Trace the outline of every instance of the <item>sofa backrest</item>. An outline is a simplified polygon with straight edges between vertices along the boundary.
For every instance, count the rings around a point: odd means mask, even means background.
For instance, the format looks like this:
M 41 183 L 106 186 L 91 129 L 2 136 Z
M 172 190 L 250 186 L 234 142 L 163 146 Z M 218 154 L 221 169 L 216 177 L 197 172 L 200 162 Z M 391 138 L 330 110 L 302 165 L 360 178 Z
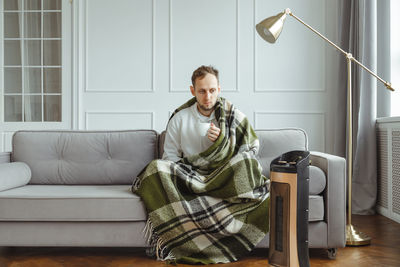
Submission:
M 255 130 L 258 137 L 260 142 L 260 146 L 259 151 L 257 157 L 263 169 L 263 174 L 269 177 L 270 168 L 270 164 L 272 160 L 284 153 L 294 150 L 308 150 L 308 140 L 306 132 L 304 130 L 297 128 L 286 128 L 282 129 Z
M 263 174 L 269 177 L 269 170 L 271 161 L 275 158 L 286 152 L 293 150 L 308 150 L 308 142 L 307 135 L 305 131 L 299 128 L 284 128 L 282 129 L 274 129 L 256 130 L 256 133 L 259 139 L 260 143 L 260 147 L 259 152 L 257 156 L 263 168 Z M 165 131 L 160 134 L 158 152 L 159 150 L 159 156 L 161 159 L 163 152 L 165 134 Z
M 12 161 L 19 161 L 27 163 L 31 169 L 32 175 L 30 184 L 131 184 L 135 176 L 152 160 L 158 157 L 158 133 L 152 130 L 132 130 L 130 131 L 18 131 L 13 135 L 12 144 Z

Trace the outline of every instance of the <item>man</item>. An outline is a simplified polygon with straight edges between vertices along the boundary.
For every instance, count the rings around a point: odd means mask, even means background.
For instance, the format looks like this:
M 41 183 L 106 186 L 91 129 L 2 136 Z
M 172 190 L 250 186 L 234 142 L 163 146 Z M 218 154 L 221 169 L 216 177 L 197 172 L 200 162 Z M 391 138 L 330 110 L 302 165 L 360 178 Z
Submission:
M 169 121 L 165 141 L 163 159 L 152 161 L 138 176 L 133 182 L 132 191 L 141 197 L 148 214 L 145 232 L 149 241 L 151 255 L 156 255 L 159 260 L 172 260 L 184 263 L 198 264 L 223 263 L 235 261 L 253 249 L 263 238 L 268 230 L 268 203 L 267 180 L 261 173 L 262 169 L 256 157 L 260 143 L 246 116 L 225 99 L 219 96 L 220 90 L 218 71 L 210 66 L 200 66 L 192 75 L 191 93 L 194 97 L 176 109 Z
M 192 85 L 190 88 L 192 95 L 195 96 L 197 102 L 189 108 L 181 110 L 172 117 L 168 124 L 165 140 L 163 159 L 170 160 L 176 162 L 185 156 L 195 155 L 204 151 L 212 145 L 215 140 L 219 137 L 220 131 L 218 122 L 215 118 L 215 114 L 214 109 L 221 90 L 218 77 L 218 70 L 210 66 L 201 66 L 193 72 L 192 79 Z

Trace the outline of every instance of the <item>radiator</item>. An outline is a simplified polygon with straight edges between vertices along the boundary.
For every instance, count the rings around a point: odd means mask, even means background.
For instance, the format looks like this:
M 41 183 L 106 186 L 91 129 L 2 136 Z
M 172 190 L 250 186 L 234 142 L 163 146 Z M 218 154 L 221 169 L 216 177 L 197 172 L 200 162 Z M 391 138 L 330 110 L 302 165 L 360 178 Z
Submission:
M 400 223 L 400 117 L 395 117 L 393 118 L 382 118 L 377 120 L 377 143 L 378 165 L 378 175 L 377 180 L 378 184 L 377 189 L 377 212 L 391 219 Z

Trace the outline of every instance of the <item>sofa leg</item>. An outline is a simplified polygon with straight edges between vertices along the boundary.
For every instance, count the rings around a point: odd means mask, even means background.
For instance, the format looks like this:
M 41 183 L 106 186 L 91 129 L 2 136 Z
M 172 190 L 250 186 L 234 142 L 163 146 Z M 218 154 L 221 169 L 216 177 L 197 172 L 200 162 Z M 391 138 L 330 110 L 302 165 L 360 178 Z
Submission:
M 332 259 L 336 259 L 337 252 L 337 248 L 328 248 L 327 250 L 328 258 L 334 260 Z

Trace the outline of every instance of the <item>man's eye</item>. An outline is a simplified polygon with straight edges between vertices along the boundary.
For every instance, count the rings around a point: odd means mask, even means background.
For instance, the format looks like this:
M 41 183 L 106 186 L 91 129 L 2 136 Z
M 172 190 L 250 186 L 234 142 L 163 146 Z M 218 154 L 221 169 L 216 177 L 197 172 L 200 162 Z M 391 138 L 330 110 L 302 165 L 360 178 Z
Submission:
M 215 92 L 215 89 L 211 89 L 210 92 L 213 93 Z

